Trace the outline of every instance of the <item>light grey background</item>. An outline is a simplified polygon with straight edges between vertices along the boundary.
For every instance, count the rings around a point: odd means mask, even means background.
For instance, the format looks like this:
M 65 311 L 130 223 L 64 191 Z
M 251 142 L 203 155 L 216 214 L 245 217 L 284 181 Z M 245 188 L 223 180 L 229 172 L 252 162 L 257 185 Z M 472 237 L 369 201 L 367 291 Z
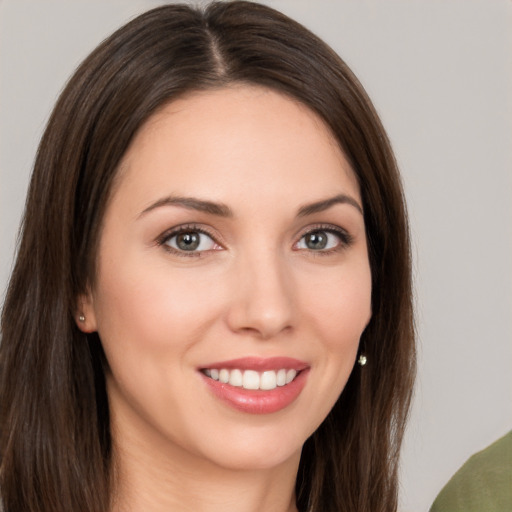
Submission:
M 409 205 L 414 245 L 419 344 L 419 376 L 414 407 L 403 456 L 401 504 L 402 512 L 426 511 L 439 489 L 472 452 L 480 449 L 512 428 L 512 384 L 510 375 L 512 359 L 512 93 L 512 2 L 508 0 L 366 0 L 315 1 L 295 0 L 268 1 L 271 5 L 298 19 L 329 42 L 355 71 L 373 99 L 392 140 L 403 174 Z M 136 14 L 161 2 L 145 0 L 100 1 L 86 0 L 2 0 L 0 10 L 0 291 L 6 287 L 31 164 L 48 114 L 67 77 L 86 54 L 114 29 Z

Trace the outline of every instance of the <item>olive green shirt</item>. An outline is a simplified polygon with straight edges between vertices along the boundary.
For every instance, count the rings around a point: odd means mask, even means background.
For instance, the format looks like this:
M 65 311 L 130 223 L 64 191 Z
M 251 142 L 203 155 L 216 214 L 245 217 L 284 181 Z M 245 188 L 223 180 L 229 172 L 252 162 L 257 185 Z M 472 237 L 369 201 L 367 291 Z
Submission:
M 470 458 L 451 479 L 442 490 L 431 507 L 430 512 L 512 512 L 512 430 L 509 433 L 482 451 L 477 453 Z

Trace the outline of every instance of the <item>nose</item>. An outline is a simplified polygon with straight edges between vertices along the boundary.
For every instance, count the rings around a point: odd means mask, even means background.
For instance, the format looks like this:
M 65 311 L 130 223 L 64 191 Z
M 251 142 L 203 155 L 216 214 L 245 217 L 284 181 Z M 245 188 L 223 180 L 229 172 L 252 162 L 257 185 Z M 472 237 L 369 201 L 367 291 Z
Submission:
M 285 262 L 276 254 L 260 254 L 246 259 L 238 264 L 234 270 L 231 299 L 227 319 L 230 329 L 235 332 L 250 334 L 261 339 L 269 339 L 283 332 L 293 328 L 294 320 L 295 303 L 293 293 L 293 282 L 291 274 Z

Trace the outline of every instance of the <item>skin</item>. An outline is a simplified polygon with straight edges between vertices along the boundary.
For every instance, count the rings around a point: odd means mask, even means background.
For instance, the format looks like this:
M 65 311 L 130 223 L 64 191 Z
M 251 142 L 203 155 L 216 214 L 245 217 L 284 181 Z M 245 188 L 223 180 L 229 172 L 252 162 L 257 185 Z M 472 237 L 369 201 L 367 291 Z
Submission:
M 302 445 L 325 418 L 344 387 L 355 363 L 359 339 L 371 316 L 371 278 L 359 188 L 353 171 L 323 122 L 309 109 L 278 93 L 258 87 L 236 86 L 194 94 L 166 105 L 141 128 L 122 161 L 116 186 L 106 212 L 99 248 L 97 276 L 89 294 L 80 298 L 86 322 L 76 322 L 84 332 L 98 331 L 111 369 L 107 375 L 118 483 L 115 511 L 234 511 L 295 511 L 294 483 Z M 209 363 L 249 356 L 296 358 L 310 365 L 306 385 L 297 399 L 285 409 L 269 414 L 248 414 L 234 409 L 212 394 L 198 369 Z M 165 234 L 180 224 L 206 230 L 199 253 L 177 252 L 175 238 L 164 240 Z M 229 207 L 230 217 L 164 201 L 169 197 L 192 197 Z M 312 229 L 320 229 L 329 239 L 327 249 L 311 249 L 303 235 Z M 340 195 L 346 198 L 315 212 L 298 212 L 302 207 Z M 326 233 L 326 226 L 349 234 L 350 243 L 335 233 Z

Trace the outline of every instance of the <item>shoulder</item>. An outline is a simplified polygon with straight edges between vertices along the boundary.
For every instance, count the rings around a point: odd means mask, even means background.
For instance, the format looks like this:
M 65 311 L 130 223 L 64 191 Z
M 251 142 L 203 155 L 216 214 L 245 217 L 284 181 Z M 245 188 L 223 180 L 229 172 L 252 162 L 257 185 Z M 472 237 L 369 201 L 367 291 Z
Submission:
M 472 456 L 449 481 L 439 494 L 429 512 L 469 512 L 487 510 L 499 512 L 512 510 L 512 430 L 510 432 L 488 447 Z

